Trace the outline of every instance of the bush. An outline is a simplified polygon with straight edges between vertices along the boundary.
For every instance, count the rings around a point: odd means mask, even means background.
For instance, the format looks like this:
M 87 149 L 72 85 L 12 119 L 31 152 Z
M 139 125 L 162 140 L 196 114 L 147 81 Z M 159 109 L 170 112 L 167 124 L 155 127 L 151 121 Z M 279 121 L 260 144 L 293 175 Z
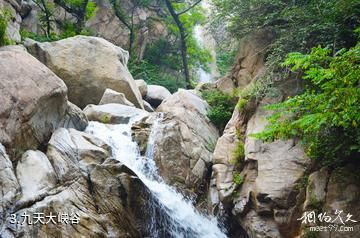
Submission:
M 242 164 L 241 162 L 243 161 L 245 156 L 244 152 L 244 143 L 242 141 L 238 141 L 240 142 L 237 142 L 236 146 L 233 152 L 231 161 L 230 162 L 238 169 L 240 169 Z
M 167 72 L 159 66 L 155 64 L 152 64 L 144 60 L 138 63 L 130 62 L 128 66 L 130 71 L 134 78 L 141 79 L 145 80 L 148 84 L 160 85 L 168 89 L 172 93 L 176 92 L 180 88 L 185 88 L 185 81 L 181 80 L 181 76 L 177 77 L 175 73 L 169 73 Z
M 221 50 L 217 52 L 216 57 L 216 61 L 218 69 L 220 73 L 220 75 L 224 76 L 229 70 L 230 68 L 233 64 L 235 60 L 236 52 L 235 50 Z
M 265 131 L 254 136 L 265 140 L 284 139 L 294 137 L 302 138 L 303 143 L 309 156 L 320 159 L 322 164 L 327 165 L 333 165 L 341 161 L 340 158 L 355 158 L 360 152 L 360 106 L 359 108 L 360 96 L 359 78 L 360 72 L 360 42 L 356 46 L 348 50 L 343 49 L 339 51 L 333 56 L 331 49 L 318 47 L 313 48 L 310 54 L 306 55 L 299 53 L 290 53 L 283 66 L 291 67 L 291 71 L 302 71 L 304 74 L 304 79 L 308 84 L 304 93 L 288 99 L 284 102 L 266 107 L 276 112 L 269 119 L 269 124 Z
M 207 101 L 211 108 L 208 114 L 209 119 L 214 123 L 221 132 L 223 131 L 227 123 L 231 118 L 235 105 L 235 98 L 227 94 L 217 90 L 204 90 L 202 93 L 202 97 Z
M 0 9 L 0 46 L 2 46 L 12 44 L 12 41 L 7 37 L 6 32 L 9 20 L 11 19 L 11 12 L 7 9 Z
M 242 175 L 239 173 L 235 173 L 233 176 L 233 181 L 237 186 L 238 184 L 238 186 L 243 184 L 244 180 Z

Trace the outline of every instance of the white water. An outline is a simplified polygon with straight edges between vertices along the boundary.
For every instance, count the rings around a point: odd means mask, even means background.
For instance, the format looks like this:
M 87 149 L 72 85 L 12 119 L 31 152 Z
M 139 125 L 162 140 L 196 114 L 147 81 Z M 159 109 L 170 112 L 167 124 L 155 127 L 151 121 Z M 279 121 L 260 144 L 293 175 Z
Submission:
M 90 122 L 86 130 L 89 133 L 101 139 L 109 144 L 112 148 L 114 157 L 115 157 L 124 164 L 136 173 L 139 178 L 150 190 L 158 200 L 163 209 L 171 219 L 167 222 L 166 227 L 171 237 L 178 238 L 192 237 L 195 238 L 225 238 L 227 237 L 218 226 L 217 220 L 213 217 L 207 217 L 199 213 L 193 206 L 190 201 L 186 200 L 181 194 L 176 192 L 175 189 L 165 183 L 160 176 L 153 158 L 153 148 L 154 142 L 157 136 L 157 125 L 161 119 L 160 116 L 154 123 L 149 139 L 146 155 L 145 157 L 140 156 L 138 145 L 131 139 L 131 124 L 106 125 L 98 122 Z M 157 234 L 151 234 L 155 237 L 158 237 Z
M 220 76 L 216 63 L 216 43 L 213 37 L 209 32 L 207 28 L 208 27 L 210 27 L 206 24 L 207 25 L 201 25 L 199 24 L 194 27 L 193 35 L 198 44 L 209 51 L 213 59 L 213 63 L 212 61 L 208 66 L 211 72 L 207 72 L 200 67 L 196 69 L 196 71 L 198 78 L 198 82 L 201 83 L 207 83 L 213 81 L 216 77 Z M 210 16 L 212 14 L 210 8 L 210 6 L 207 0 L 203 0 L 200 4 L 204 10 L 206 16 Z

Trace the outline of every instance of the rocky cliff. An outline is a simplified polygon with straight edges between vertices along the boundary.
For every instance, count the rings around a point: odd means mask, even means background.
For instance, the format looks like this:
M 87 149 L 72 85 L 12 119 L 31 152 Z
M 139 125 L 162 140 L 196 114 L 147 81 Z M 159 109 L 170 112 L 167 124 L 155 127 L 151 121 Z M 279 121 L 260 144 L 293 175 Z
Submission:
M 272 112 L 263 108 L 269 104 L 281 101 L 288 96 L 298 93 L 302 83 L 292 79 L 275 83 L 277 94 L 267 95 L 261 100 L 250 100 L 243 109 L 236 108 L 222 135 L 217 142 L 213 156 L 213 162 L 209 193 L 209 205 L 211 212 L 230 218 L 230 224 L 236 221 L 233 230 L 235 235 L 239 230 L 237 226 L 241 226 L 248 237 L 310 237 L 314 235 L 321 237 L 359 237 L 359 225 L 353 223 L 354 227 L 352 232 L 309 232 L 308 228 L 311 224 L 303 224 L 301 218 L 304 213 L 314 211 L 318 214 L 322 212 L 332 213 L 333 219 L 336 211 L 343 211 L 343 218 L 348 212 L 355 217 L 359 217 L 358 212 L 359 201 L 357 197 L 360 191 L 360 183 L 354 177 L 359 168 L 358 164 L 343 165 L 338 168 L 314 167 L 314 163 L 308 158 L 297 138 L 286 141 L 277 140 L 271 143 L 265 143 L 252 137 L 252 134 L 260 132 L 264 129 L 267 123 L 267 118 Z M 264 59 L 264 50 L 271 41 L 273 34 L 266 29 L 247 36 L 240 41 L 240 48 L 234 65 L 228 75 L 207 87 L 214 88 L 230 93 L 235 89 L 239 91 L 244 90 L 259 79 L 266 70 Z M 234 153 L 239 146 L 243 151 L 242 157 L 236 159 Z M 337 189 L 344 188 L 343 194 Z M 339 170 L 344 172 L 339 176 Z

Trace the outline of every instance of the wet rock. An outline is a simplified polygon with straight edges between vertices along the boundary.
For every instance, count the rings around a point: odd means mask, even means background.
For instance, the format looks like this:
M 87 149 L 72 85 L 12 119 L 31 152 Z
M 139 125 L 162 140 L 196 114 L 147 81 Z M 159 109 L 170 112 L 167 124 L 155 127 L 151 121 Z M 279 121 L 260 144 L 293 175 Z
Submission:
M 148 115 L 149 113 L 143 110 L 128 106 L 120 104 L 105 104 L 103 105 L 88 105 L 84 110 L 85 115 L 87 116 L 88 120 L 93 121 L 98 121 L 107 124 L 126 124 L 132 119 L 140 119 Z

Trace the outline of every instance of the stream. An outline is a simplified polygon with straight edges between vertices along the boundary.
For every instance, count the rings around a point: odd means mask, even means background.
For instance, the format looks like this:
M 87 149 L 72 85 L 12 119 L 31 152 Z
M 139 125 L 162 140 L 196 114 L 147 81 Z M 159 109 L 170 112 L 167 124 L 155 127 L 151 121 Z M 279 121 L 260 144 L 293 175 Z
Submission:
M 107 125 L 97 122 L 90 122 L 86 132 L 101 139 L 110 145 L 112 149 L 113 156 L 136 173 L 139 178 L 149 189 L 158 202 L 153 206 L 161 206 L 161 214 L 155 213 L 152 215 L 151 224 L 148 224 L 151 228 L 150 232 L 153 237 L 162 237 L 157 225 L 160 221 L 166 223 L 166 233 L 172 238 L 225 238 L 227 237 L 220 227 L 219 223 L 215 217 L 209 217 L 199 213 L 188 199 L 179 193 L 172 187 L 166 184 L 159 174 L 158 169 L 153 158 L 154 143 L 158 135 L 158 126 L 162 119 L 162 114 L 159 114 L 155 120 L 152 127 L 148 142 L 147 149 L 145 156 L 141 156 L 137 143 L 132 140 L 131 133 L 131 126 L 137 119 L 133 119 L 127 124 Z

